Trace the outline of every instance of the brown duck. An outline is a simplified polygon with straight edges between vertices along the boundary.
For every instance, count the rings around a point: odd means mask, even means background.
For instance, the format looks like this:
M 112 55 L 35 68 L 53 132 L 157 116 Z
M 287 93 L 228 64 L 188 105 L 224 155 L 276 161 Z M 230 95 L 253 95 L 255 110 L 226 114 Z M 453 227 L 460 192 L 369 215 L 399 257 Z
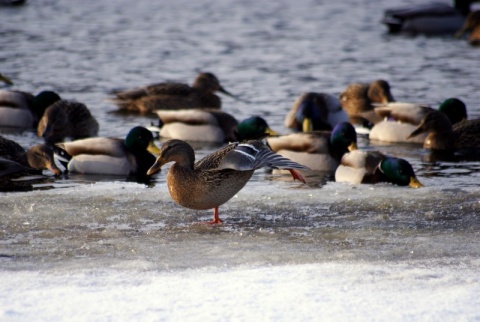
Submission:
M 257 140 L 252 140 L 241 143 L 232 143 L 196 162 L 193 148 L 184 141 L 174 139 L 165 142 L 155 163 L 146 173 L 150 175 L 160 170 L 163 165 L 169 162 L 175 162 L 171 167 L 167 176 L 167 185 L 172 199 L 177 203 L 187 208 L 199 210 L 214 209 L 214 217 L 210 224 L 217 224 L 223 221 L 219 219 L 218 208 L 230 199 L 243 188 L 250 179 L 256 169 L 263 167 L 278 168 L 290 170 L 293 178 L 305 182 L 303 178 L 295 169 L 304 170 L 308 168 L 272 152 L 265 144 Z
M 211 73 L 206 72 L 198 74 L 192 86 L 186 84 L 170 82 L 153 84 L 148 86 L 119 92 L 115 93 L 115 97 L 111 100 L 118 105 L 119 109 L 144 114 L 153 112 L 157 110 L 187 109 L 198 108 L 212 108 L 217 109 L 221 108 L 221 98 L 214 94 L 217 91 L 229 96 L 234 97 L 221 86 L 219 81 L 215 75 Z

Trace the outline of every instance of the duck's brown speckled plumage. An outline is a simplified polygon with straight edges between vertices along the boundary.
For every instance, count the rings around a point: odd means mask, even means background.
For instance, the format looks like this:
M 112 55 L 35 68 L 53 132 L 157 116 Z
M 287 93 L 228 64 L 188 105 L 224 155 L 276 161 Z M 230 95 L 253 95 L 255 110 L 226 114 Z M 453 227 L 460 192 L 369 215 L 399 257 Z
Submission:
M 457 32 L 456 36 L 458 37 L 462 35 L 462 34 L 466 32 L 470 32 L 470 34 L 468 40 L 469 44 L 473 46 L 480 46 L 480 10 L 475 10 L 477 11 L 470 12 L 466 19 L 464 24 L 461 30 Z
M 259 141 L 247 141 L 242 144 L 236 143 L 230 144 L 195 163 L 195 156 L 194 151 L 188 143 L 180 140 L 168 140 L 162 147 L 156 162 L 148 172 L 150 174 L 159 170 L 161 166 L 169 162 L 175 162 L 171 167 L 167 176 L 167 183 L 170 194 L 173 200 L 184 207 L 197 210 L 214 209 L 214 223 L 220 223 L 218 216 L 218 207 L 226 202 L 245 186 L 257 168 L 268 166 L 292 169 L 293 175 L 297 175 L 293 169 L 306 169 L 303 166 L 275 154 Z M 238 150 L 242 148 L 250 150 L 246 153 Z M 256 156 L 248 155 L 251 151 Z M 297 179 L 304 179 L 298 175 Z
M 44 137 L 45 141 L 50 144 L 60 142 L 69 137 L 73 139 L 79 139 L 96 136 L 98 135 L 99 125 L 86 106 L 82 103 L 64 100 L 61 100 L 48 107 L 45 112 L 38 125 L 37 132 L 38 136 Z
M 150 113 L 156 110 L 204 108 L 210 108 L 217 109 L 221 108 L 221 99 L 214 93 L 218 91 L 230 95 L 221 85 L 216 76 L 211 73 L 200 73 L 196 78 L 192 86 L 180 83 L 159 83 L 140 88 L 133 89 L 117 93 L 113 100 L 121 110 L 143 113 Z
M 386 103 L 394 101 L 393 96 L 390 91 L 390 86 L 388 82 L 384 80 L 376 80 L 370 84 L 358 83 L 350 84 L 340 95 L 339 99 L 343 109 L 348 115 L 352 123 L 357 124 L 362 123 L 364 119 L 361 114 L 374 108 L 374 103 Z

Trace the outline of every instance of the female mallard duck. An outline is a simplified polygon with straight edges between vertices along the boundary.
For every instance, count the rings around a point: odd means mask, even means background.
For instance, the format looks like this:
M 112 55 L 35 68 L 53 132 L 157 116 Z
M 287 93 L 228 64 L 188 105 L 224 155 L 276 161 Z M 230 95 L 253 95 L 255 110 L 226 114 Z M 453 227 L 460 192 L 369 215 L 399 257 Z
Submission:
M 38 136 L 43 137 L 47 143 L 51 144 L 63 141 L 64 139 L 68 137 L 74 140 L 90 137 L 98 135 L 99 125 L 86 106 L 82 103 L 64 100 L 60 100 L 47 108 L 39 122 L 37 129 Z
M 160 109 L 164 110 L 175 109 L 210 108 L 219 109 L 221 106 L 221 99 L 214 92 L 219 92 L 234 97 L 222 87 L 218 79 L 213 73 L 199 73 L 192 86 L 180 83 L 159 83 L 139 88 L 117 92 L 113 101 L 122 110 L 143 113 L 150 113 Z
M 410 133 L 416 129 L 426 114 L 434 110 L 427 106 L 408 103 L 393 102 L 376 108 L 372 111 L 363 114 L 371 123 L 375 124 L 370 131 L 369 136 L 370 140 L 375 140 L 387 142 L 392 142 L 423 143 L 427 134 L 426 133 L 413 137 L 408 138 Z M 467 118 L 467 113 L 465 104 L 460 100 L 456 98 L 449 98 L 442 102 L 438 110 L 446 115 L 450 120 L 453 125 Z
M 30 172 L 38 174 L 41 174 L 42 170 L 50 170 L 56 175 L 62 174 L 56 165 L 54 161 L 53 149 L 49 146 L 45 145 L 36 145 L 31 147 L 26 151 L 16 142 L 0 136 L 0 157 L 13 161 L 26 168 L 30 168 Z
M 422 133 L 428 133 L 424 141 L 423 146 L 424 148 L 438 151 L 453 152 L 458 151 L 466 153 L 476 153 L 480 151 L 480 119 L 462 121 L 452 126 L 452 125 L 446 115 L 437 111 L 432 111 L 425 116 L 419 126 L 410 135 L 410 137 L 414 137 Z
M 36 127 L 38 122 L 42 116 L 47 107 L 60 100 L 60 97 L 55 92 L 49 91 L 44 91 L 35 96 L 27 92 L 3 90 L 0 93 L 0 126 L 12 127 L 29 128 Z
M 352 124 L 365 125 L 365 120 L 361 113 L 368 111 L 373 110 L 375 102 L 384 104 L 395 101 L 390 91 L 390 86 L 388 82 L 384 80 L 376 80 L 370 84 L 360 83 L 354 83 L 349 85 L 339 96 L 341 105 L 344 111 L 347 113 Z
M 398 33 L 402 32 L 414 34 L 426 34 L 430 35 L 453 34 L 461 28 L 470 9 L 470 4 L 475 0 L 456 0 L 454 7 L 446 4 L 437 2 L 418 5 L 418 4 L 395 8 L 385 10 L 382 23 L 386 25 L 390 33 Z
M 294 179 L 305 181 L 294 169 L 305 169 L 305 167 L 276 154 L 261 142 L 256 140 L 246 141 L 242 143 L 232 143 L 196 162 L 193 148 L 184 141 L 174 139 L 165 142 L 155 163 L 146 173 L 150 175 L 160 170 L 163 165 L 169 162 L 175 162 L 171 167 L 167 176 L 167 184 L 172 199 L 177 203 L 185 207 L 197 210 L 214 209 L 214 217 L 210 224 L 217 224 L 222 222 L 219 218 L 218 207 L 228 201 L 244 187 L 256 169 L 264 167 L 289 169 Z
M 356 149 L 357 137 L 354 127 L 349 123 L 345 122 L 339 124 L 330 132 L 297 133 L 276 137 L 268 137 L 267 142 L 273 151 L 284 157 L 306 166 L 310 169 L 316 171 L 324 171 L 333 172 L 338 166 L 343 155 L 347 152 Z
M 32 183 L 38 179 L 42 180 L 46 177 L 36 175 L 36 170 L 22 165 L 15 161 L 0 157 L 0 191 L 8 192 L 11 191 L 28 191 L 32 190 Z
M 480 10 L 475 10 L 477 11 L 472 12 L 468 15 L 462 28 L 455 35 L 457 38 L 462 36 L 465 32 L 470 32 L 470 35 L 468 41 L 470 45 L 475 46 L 480 46 Z
M 355 150 L 343 156 L 340 164 L 335 173 L 335 180 L 338 182 L 347 182 L 355 184 L 367 183 L 370 184 L 381 182 L 387 182 L 403 186 L 407 185 L 413 188 L 417 188 L 423 186 L 416 177 L 413 169 L 409 162 L 403 159 L 386 156 L 379 152 L 375 151 L 367 151 Z
M 151 154 L 158 154 L 159 150 L 153 142 L 153 136 L 151 132 L 145 128 L 139 126 L 132 129 L 128 134 L 125 139 L 99 137 L 60 143 L 56 144 L 57 149 L 56 153 L 61 161 L 69 164 L 65 166 L 69 171 L 74 172 L 94 174 L 129 175 L 133 175 L 144 176 L 149 168 L 154 164 L 156 158 Z
M 307 92 L 298 97 L 293 104 L 291 109 L 287 115 L 284 123 L 287 128 L 291 128 L 297 131 L 302 132 L 321 131 L 325 130 L 330 131 L 339 123 L 344 122 L 348 122 L 348 116 L 343 109 L 338 98 L 330 94 L 322 93 Z
M 277 134 L 269 128 L 267 123 L 263 118 L 256 116 L 248 118 L 239 123 L 233 116 L 228 113 L 216 110 L 190 109 L 192 110 L 158 110 L 156 112 L 159 117 L 159 136 L 166 138 L 173 138 L 188 141 L 198 141 L 222 143 L 257 138 L 265 134 Z

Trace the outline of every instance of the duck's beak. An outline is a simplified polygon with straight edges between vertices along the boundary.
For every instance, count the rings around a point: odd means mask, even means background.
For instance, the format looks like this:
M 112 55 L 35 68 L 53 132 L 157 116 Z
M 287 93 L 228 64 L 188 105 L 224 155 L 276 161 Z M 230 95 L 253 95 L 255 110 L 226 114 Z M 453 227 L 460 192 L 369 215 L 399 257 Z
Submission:
M 160 155 L 160 149 L 155 145 L 153 140 L 152 139 L 149 143 L 149 145 L 147 147 L 147 151 L 157 156 L 159 153 Z
M 47 169 L 54 173 L 55 176 L 58 176 L 62 174 L 62 172 L 55 164 L 55 163 L 50 162 L 46 164 Z
M 2 81 L 8 85 L 13 85 L 13 82 L 7 77 L 0 73 L 0 81 Z
M 414 188 L 418 188 L 423 187 L 423 184 L 420 183 L 416 177 L 412 177 L 410 178 L 409 187 Z
M 244 102 L 246 103 L 250 103 L 250 102 L 244 99 L 242 99 L 237 96 L 233 94 L 232 94 L 226 90 L 221 86 L 220 87 L 218 90 L 220 92 L 238 101 Z
M 268 127 L 265 131 L 265 134 L 268 134 L 270 136 L 279 136 L 279 133 L 269 128 Z
M 312 132 L 313 130 L 313 124 L 311 119 L 306 117 L 302 123 L 302 132 Z
M 358 149 L 357 143 L 356 142 L 352 142 L 348 147 L 349 152 L 350 151 L 353 151 Z
M 410 134 L 407 138 L 408 139 L 412 138 L 422 133 L 423 133 L 423 129 L 421 125 L 420 127 L 419 127 Z
M 151 175 L 156 173 L 156 172 L 160 171 L 161 167 L 166 163 L 163 160 L 162 156 L 160 156 L 156 159 L 155 163 L 151 166 L 147 172 L 147 175 Z

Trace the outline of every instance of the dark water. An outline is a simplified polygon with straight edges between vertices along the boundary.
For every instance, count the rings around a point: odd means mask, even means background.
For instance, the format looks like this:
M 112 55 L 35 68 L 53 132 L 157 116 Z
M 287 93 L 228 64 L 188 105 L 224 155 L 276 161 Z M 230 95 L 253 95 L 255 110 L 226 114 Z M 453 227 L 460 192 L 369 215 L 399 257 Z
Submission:
M 0 7 L 0 71 L 16 83 L 10 88 L 36 92 L 48 89 L 59 92 L 64 98 L 85 102 L 100 123 L 100 135 L 123 137 L 132 126 L 149 124 L 154 119 L 113 113 L 117 108 L 106 100 L 111 90 L 170 80 L 191 83 L 199 71 L 210 71 L 216 74 L 225 88 L 243 99 L 239 101 L 223 96 L 223 109 L 241 119 L 256 114 L 264 116 L 275 130 L 286 133 L 282 121 L 295 98 L 304 90 L 339 94 L 350 82 L 366 82 L 381 78 L 389 81 L 395 98 L 400 101 L 427 103 L 435 106 L 447 97 L 458 97 L 467 104 L 470 119 L 479 117 L 480 51 L 468 46 L 467 42 L 449 37 L 390 36 L 379 22 L 384 8 L 406 3 L 401 1 L 230 1 L 99 1 L 32 1 L 19 8 Z M 461 264 L 472 270 L 465 273 L 470 279 L 465 283 L 473 287 L 472 294 L 478 299 L 478 279 L 473 271 L 479 268 L 480 161 L 430 161 L 428 152 L 415 145 L 395 145 L 373 142 L 361 136 L 359 145 L 403 157 L 411 162 L 425 188 L 415 190 L 387 185 L 356 187 L 332 182 L 331 177 L 313 178 L 314 184 L 304 186 L 287 178 L 258 172 L 243 191 L 220 209 L 225 225 L 213 228 L 192 224 L 210 219 L 211 213 L 183 209 L 172 202 L 166 190 L 164 171 L 148 187 L 120 178 L 72 175 L 37 186 L 34 191 L 23 193 L 2 193 L 0 201 L 0 265 L 6 269 L 74 274 L 82 269 L 116 268 L 127 273 L 133 270 L 181 272 L 185 269 L 294 266 L 308 264 L 366 264 L 385 269 L 387 275 L 408 274 L 409 270 L 430 267 L 443 270 L 438 276 L 448 276 Z M 40 141 L 33 132 L 1 129 L 0 133 L 27 147 Z M 460 297 L 459 311 L 474 312 L 474 304 Z M 36 314 L 18 315 L 3 311 L 5 317 L 19 320 Z M 431 292 L 451 284 L 425 285 Z M 427 303 L 412 316 L 433 318 L 422 310 Z M 198 156 L 206 155 L 213 147 L 199 147 Z M 390 267 L 398 263 L 407 263 L 405 267 Z M 363 310 L 360 317 L 373 317 Z M 474 313 L 465 319 L 479 319 Z M 460 287 L 465 285 L 463 280 L 456 279 Z M 13 297 L 4 296 L 4 305 Z M 416 292 L 411 298 L 422 299 Z M 40 297 L 37 306 L 45 304 Z M 20 290 L 19 297 L 29 292 Z M 359 276 L 365 272 L 353 270 Z M 440 306 L 441 300 L 431 300 Z

